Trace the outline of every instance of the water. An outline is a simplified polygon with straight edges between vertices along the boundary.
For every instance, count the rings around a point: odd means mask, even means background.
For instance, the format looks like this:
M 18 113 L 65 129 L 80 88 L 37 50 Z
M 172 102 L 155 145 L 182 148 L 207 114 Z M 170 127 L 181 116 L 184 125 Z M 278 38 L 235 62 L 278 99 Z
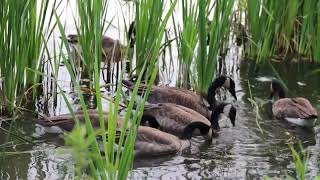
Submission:
M 271 119 L 268 114 L 261 109 L 261 120 L 259 120 L 263 133 L 258 127 L 256 121 L 256 115 L 251 105 L 247 99 L 249 96 L 247 82 L 249 79 L 251 85 L 253 96 L 261 103 L 267 103 L 267 98 L 269 95 L 269 84 L 255 79 L 261 77 L 274 76 L 269 65 L 255 66 L 261 70 L 255 70 L 254 64 L 244 60 L 241 64 L 240 77 L 238 83 L 237 90 L 244 94 L 237 103 L 238 107 L 237 123 L 236 127 L 232 128 L 227 127 L 222 129 L 219 138 L 215 139 L 211 144 L 203 144 L 194 152 L 190 154 L 176 156 L 164 162 L 154 161 L 154 163 L 149 162 L 144 166 L 136 168 L 131 176 L 138 179 L 142 177 L 158 179 L 201 179 L 205 178 L 214 179 L 259 179 L 266 176 L 283 178 L 286 174 L 294 175 L 295 170 L 290 151 L 287 144 L 291 142 L 297 143 L 298 141 L 302 142 L 304 147 L 310 152 L 309 171 L 308 176 L 314 176 L 319 174 L 319 166 L 318 162 L 319 154 L 319 125 L 312 129 L 305 129 L 293 126 L 280 120 Z M 299 95 L 303 96 L 309 99 L 319 111 L 320 106 L 319 97 L 320 79 L 319 75 L 310 75 L 307 73 L 318 67 L 314 64 L 274 64 L 274 68 L 284 80 L 288 82 L 287 86 L 290 90 L 290 94 Z M 307 86 L 298 86 L 297 82 L 303 82 Z M 282 69 L 287 66 L 290 66 L 290 70 Z
M 130 179 L 261 179 L 267 176 L 272 177 L 283 178 L 288 174 L 294 177 L 295 173 L 293 159 L 287 144 L 293 142 L 296 146 L 300 140 L 304 147 L 310 154 L 308 178 L 319 174 L 320 142 L 320 122 L 312 129 L 303 129 L 279 120 L 272 119 L 268 111 L 268 98 L 270 94 L 268 81 L 269 77 L 281 77 L 289 89 L 289 96 L 302 96 L 308 98 L 315 107 L 320 111 L 320 76 L 311 72 L 320 68 L 320 66 L 312 63 L 269 63 L 258 65 L 249 60 L 240 60 L 241 47 L 231 46 L 225 62 L 218 71 L 231 75 L 235 81 L 238 101 L 234 103 L 238 110 L 236 127 L 231 127 L 225 116 L 221 123 L 221 135 L 210 143 L 205 142 L 200 138 L 193 138 L 190 151 L 181 154 L 155 158 L 139 159 L 135 161 L 133 170 L 130 174 Z M 5 155 L 0 164 L 0 179 L 73 179 L 75 173 L 73 160 L 70 151 L 61 145 L 61 135 L 46 133 L 43 127 L 33 122 L 36 117 L 26 115 L 11 125 L 12 132 L 35 143 L 27 143 L 11 134 L 9 138 L 3 129 L 10 129 L 9 125 L 3 121 L 0 133 L 0 146 Z M 61 96 L 57 96 L 57 105 L 52 105 L 51 99 L 49 103 L 49 113 L 53 115 L 68 112 Z M 260 110 L 261 119 L 256 119 L 256 112 L 250 102 L 249 83 L 252 95 L 257 103 L 262 106 Z M 59 83 L 64 90 L 70 92 L 68 76 L 61 75 Z M 175 82 L 167 80 L 174 78 L 175 72 L 170 74 L 162 73 L 162 83 L 171 85 Z M 117 29 L 112 28 L 108 33 L 114 36 L 120 36 Z M 67 24 L 69 28 L 67 33 L 73 33 L 75 29 L 72 25 Z M 31 108 L 41 112 L 43 107 L 37 105 Z M 220 98 L 232 101 L 231 97 L 220 96 Z M 69 99 L 76 102 L 72 94 L 68 94 Z M 66 74 L 63 66 L 60 74 Z M 106 106 L 109 102 L 103 101 Z M 260 124 L 261 130 L 257 124 Z
M 239 100 L 234 103 L 238 109 L 236 127 L 231 127 L 226 117 L 222 117 L 220 136 L 211 143 L 206 143 L 200 138 L 193 138 L 190 151 L 183 154 L 152 159 L 139 159 L 135 161 L 134 168 L 129 177 L 133 179 L 201 179 L 205 178 L 214 179 L 259 179 L 266 176 L 283 178 L 287 174 L 294 176 L 294 163 L 287 144 L 291 142 L 297 144 L 300 140 L 304 147 L 310 154 L 308 177 L 319 175 L 319 166 L 318 162 L 320 149 L 319 139 L 320 135 L 319 123 L 312 129 L 305 129 L 297 127 L 283 121 L 270 118 L 266 107 L 269 94 L 269 83 L 264 80 L 278 73 L 289 89 L 289 96 L 295 96 L 299 95 L 308 98 L 319 112 L 320 106 L 320 75 L 310 73 L 320 66 L 308 63 L 275 64 L 256 65 L 252 62 L 243 60 L 240 65 L 240 71 L 236 71 L 237 68 L 229 68 L 236 65 L 227 63 L 233 59 L 228 59 L 224 69 L 236 79 L 236 89 Z M 45 133 L 43 127 L 31 122 L 35 117 L 23 118 L 12 125 L 12 132 L 36 143 L 24 143 L 13 136 L 7 141 L 7 134 L 1 131 L 0 144 L 7 142 L 6 155 L 1 164 L 0 179 L 70 179 L 74 176 L 73 161 L 69 150 L 59 146 L 60 142 L 57 134 Z M 256 113 L 248 100 L 249 96 L 248 80 L 250 84 L 252 94 L 256 101 L 266 109 L 260 109 L 260 114 L 262 118 L 258 120 L 262 129 L 257 127 Z M 233 100 L 229 96 L 227 100 Z M 3 125 L 6 129 L 10 127 Z M 301 83 L 306 84 L 301 87 Z

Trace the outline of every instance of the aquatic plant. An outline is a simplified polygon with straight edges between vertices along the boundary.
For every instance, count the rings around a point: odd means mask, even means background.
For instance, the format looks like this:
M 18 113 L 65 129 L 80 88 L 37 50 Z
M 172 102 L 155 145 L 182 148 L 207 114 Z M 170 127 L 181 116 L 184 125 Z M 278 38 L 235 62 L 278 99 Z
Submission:
M 32 90 L 34 86 L 38 86 L 41 80 L 39 74 L 32 71 L 28 71 L 27 69 L 31 69 L 43 72 L 42 65 L 42 61 L 45 55 L 44 46 L 47 42 L 52 32 L 52 19 L 53 15 L 51 7 L 54 7 L 59 3 L 55 0 L 50 2 L 51 6 L 49 6 L 49 0 L 38 1 L 36 0 L 2 0 L 0 3 L 0 53 L 1 57 L 0 64 L 0 75 L 1 81 L 0 90 L 1 94 L 0 101 L 0 113 L 12 115 L 14 113 L 15 107 L 19 105 L 24 96 L 28 98 L 32 98 Z
M 246 52 L 250 58 L 256 59 L 257 63 L 266 60 L 271 57 L 275 57 L 279 59 L 286 59 L 294 57 L 305 57 L 319 61 L 319 45 L 318 34 L 320 29 L 319 22 L 319 11 L 320 3 L 317 1 L 299 1 L 295 0 L 277 1 L 247 0 L 247 5 L 245 9 L 246 15 L 247 13 L 246 19 L 249 35 L 248 48 L 246 48 Z
M 185 88 L 188 88 L 189 80 L 190 82 L 190 77 L 191 65 L 195 58 L 196 57 L 195 50 L 198 40 L 198 28 L 197 24 L 198 12 L 197 4 L 194 2 L 186 0 L 182 0 L 182 16 L 183 24 L 182 29 L 179 29 L 179 35 L 176 31 L 176 36 L 179 37 L 176 42 L 177 42 L 179 48 L 178 51 L 179 63 L 180 61 L 179 67 L 179 71 L 178 75 L 179 75 L 177 84 Z M 174 19 L 174 15 L 172 15 L 173 20 Z
M 101 39 L 103 34 L 104 18 L 106 11 L 106 1 L 100 0 L 78 2 L 78 10 L 80 18 L 78 24 L 79 34 L 79 44 L 83 54 L 83 61 L 92 64 L 88 67 L 93 73 L 90 78 L 94 78 L 91 87 L 94 87 L 99 114 L 100 128 L 98 131 L 93 129 L 91 122 L 88 115 L 88 110 L 80 86 L 80 81 L 74 73 L 74 61 L 69 61 L 69 57 L 63 56 L 63 61 L 68 70 L 76 92 L 80 99 L 85 118 L 85 126 L 81 126 L 79 121 L 74 115 L 72 107 L 65 94 L 61 91 L 69 109 L 75 118 L 76 126 L 72 133 L 66 136 L 66 143 L 71 146 L 75 155 L 77 177 L 80 178 L 84 176 L 85 172 L 83 168 L 88 167 L 90 171 L 90 176 L 96 179 L 126 179 L 133 162 L 134 156 L 134 146 L 138 125 L 141 118 L 144 107 L 144 103 L 149 94 L 157 73 L 156 58 L 159 53 L 160 44 L 160 38 L 154 45 L 159 46 L 147 54 L 152 57 L 150 61 L 144 61 L 140 70 L 139 75 L 124 117 L 124 121 L 120 132 L 118 131 L 117 124 L 120 103 L 122 92 L 122 83 L 118 84 L 116 93 L 111 92 L 111 96 L 115 96 L 114 100 L 111 100 L 108 110 L 102 107 L 102 95 L 100 91 L 100 76 L 101 72 L 100 68 L 101 58 Z M 138 92 L 138 88 L 147 65 L 151 78 L 143 101 L 134 109 L 134 102 Z M 64 31 L 64 28 L 57 15 L 56 16 L 60 32 L 62 37 L 62 41 L 70 57 L 71 54 Z M 104 116 L 103 111 L 108 111 L 108 128 L 104 124 Z M 154 1 L 140 1 L 149 5 L 154 2 L 154 9 L 160 5 Z M 151 35 L 151 29 L 143 32 Z M 141 46 L 137 46 L 137 51 L 141 52 Z M 98 142 L 97 136 L 101 137 L 101 143 Z M 137 24 L 145 22 L 137 20 Z M 123 71 L 119 82 L 123 79 Z M 100 151 L 104 152 L 105 156 L 101 155 Z M 147 38 L 143 40 L 149 41 Z M 78 138 L 82 138 L 81 142 Z M 137 30 L 139 34 L 139 28 Z
M 300 180 L 305 180 L 306 178 L 306 174 L 308 170 L 308 166 L 309 154 L 303 148 L 301 144 L 299 144 L 300 152 L 301 154 L 298 153 L 291 144 L 289 144 L 289 148 L 291 151 L 295 165 L 296 175 L 297 173 L 297 178 Z
M 207 90 L 209 86 L 212 82 L 216 71 L 216 67 L 217 63 L 220 53 L 221 48 L 224 44 L 228 36 L 228 32 L 230 32 L 231 16 L 233 12 L 234 0 L 227 0 L 217 1 L 213 3 L 211 0 L 199 0 L 198 5 L 199 8 L 198 23 L 199 21 L 198 28 L 199 43 L 198 50 L 198 54 L 197 58 L 195 62 L 197 71 L 196 74 L 197 80 L 195 85 L 195 89 L 206 97 Z M 207 31 L 207 23 L 209 11 L 214 7 L 213 14 L 213 18 Z M 207 44 L 207 32 L 210 38 L 208 47 Z
M 171 3 L 167 12 L 164 11 L 164 0 L 155 1 L 145 0 L 139 0 L 135 2 L 136 12 L 135 12 L 136 44 L 135 42 L 136 48 L 136 73 L 138 74 L 141 72 L 144 62 L 147 62 L 148 66 L 146 70 L 146 77 L 150 77 L 152 73 L 154 68 L 155 67 L 151 67 L 156 64 L 159 54 L 160 49 L 162 44 L 163 38 L 164 33 L 167 22 L 173 11 L 178 0 L 175 0 Z

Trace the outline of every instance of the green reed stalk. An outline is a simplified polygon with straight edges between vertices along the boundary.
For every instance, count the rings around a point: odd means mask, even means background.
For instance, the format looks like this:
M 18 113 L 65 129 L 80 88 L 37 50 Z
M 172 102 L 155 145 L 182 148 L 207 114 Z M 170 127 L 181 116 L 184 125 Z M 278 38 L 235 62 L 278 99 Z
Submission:
M 157 68 L 152 69 L 155 65 L 155 61 L 149 62 L 145 61 L 143 65 L 133 92 L 123 120 L 123 125 L 120 129 L 117 126 L 119 105 L 122 92 L 122 84 L 119 82 L 114 100 L 110 102 L 109 109 L 103 108 L 101 101 L 102 95 L 100 91 L 100 78 L 101 48 L 101 42 L 104 19 L 106 1 L 98 0 L 94 0 L 90 3 L 84 2 L 78 6 L 78 11 L 81 18 L 77 25 L 80 32 L 84 33 L 79 35 L 79 44 L 83 54 L 84 62 L 88 62 L 91 60 L 93 71 L 92 77 L 94 78 L 93 85 L 96 91 L 97 103 L 99 112 L 100 126 L 100 130 L 94 130 L 89 119 L 88 112 L 80 87 L 80 81 L 74 74 L 74 62 L 68 60 L 68 57 L 63 56 L 64 62 L 68 70 L 77 93 L 80 98 L 80 102 L 85 115 L 85 126 L 81 126 L 79 121 L 75 116 L 76 127 L 73 132 L 66 136 L 66 141 L 73 149 L 75 153 L 77 175 L 78 179 L 84 176 L 84 172 L 83 167 L 89 167 L 90 172 L 90 176 L 96 179 L 126 179 L 131 168 L 134 158 L 134 145 L 138 127 L 144 107 L 144 103 L 150 92 L 152 85 L 157 73 Z M 135 98 L 138 92 L 138 87 L 141 81 L 146 66 L 151 73 L 151 79 L 143 102 L 139 104 L 135 112 L 133 111 Z M 67 44 L 66 36 L 64 32 L 64 28 L 57 16 L 59 29 L 62 36 L 62 41 L 68 52 L 69 56 L 71 56 L 70 50 Z M 105 128 L 103 111 L 108 111 L 108 126 Z M 62 93 L 70 111 L 73 115 L 72 107 L 63 93 Z M 98 135 L 102 137 L 102 145 L 99 146 L 96 137 Z M 159 50 L 157 51 L 152 51 L 151 57 L 157 57 Z M 115 145 L 117 137 L 120 137 L 117 148 Z M 105 152 L 105 156 L 101 155 L 99 147 Z M 121 81 L 123 77 L 123 71 L 120 80 Z M 87 16 L 84 14 L 91 14 Z
M 274 23 L 273 21 L 275 16 L 274 16 L 273 12 L 274 11 L 270 12 L 269 6 L 272 6 L 273 2 L 269 1 L 270 2 L 262 1 L 248 0 L 247 3 L 248 24 L 248 28 L 250 33 L 250 40 L 249 47 L 247 52 L 250 57 L 256 58 L 256 61 L 259 62 L 263 59 L 270 56 L 272 54 L 273 46 L 272 48 L 273 43 L 274 33 Z
M 229 32 L 231 20 L 232 11 L 234 4 L 234 0 L 227 0 L 217 1 L 214 8 L 214 13 L 212 22 L 209 27 L 209 31 L 206 29 L 209 9 L 211 9 L 210 5 L 210 1 L 204 0 L 198 0 L 199 11 L 198 21 L 199 21 L 198 27 L 199 43 L 198 56 L 196 61 L 197 75 L 197 82 L 196 87 L 197 91 L 206 96 L 207 90 L 209 86 L 212 82 L 214 77 L 216 66 L 220 51 L 220 47 L 224 44 Z M 207 31 L 210 36 L 210 42 L 207 48 Z
M 107 1 L 102 0 L 96 1 L 79 0 L 77 3 L 77 7 L 79 14 L 79 24 L 77 25 L 79 46 L 81 48 L 84 66 L 83 74 L 84 78 L 88 79 L 92 81 L 94 77 L 94 65 L 96 58 L 101 61 L 102 51 L 101 46 L 102 38 L 102 34 L 104 27 L 105 23 L 103 20 L 104 15 L 106 11 Z M 90 50 L 90 48 L 96 47 L 94 51 Z M 92 84 L 90 84 L 89 87 L 92 88 Z M 100 45 L 97 47 L 98 43 L 99 41 Z M 99 52 L 101 54 L 95 54 Z M 100 64 L 98 62 L 99 66 L 100 68 Z
M 148 62 L 148 66 L 155 64 L 159 55 L 159 51 L 162 43 L 164 32 L 167 22 L 173 11 L 177 2 L 177 0 L 170 4 L 170 8 L 165 14 L 164 9 L 164 0 L 153 1 L 147 0 L 137 0 L 136 3 L 136 15 L 135 19 L 136 31 L 136 71 L 138 75 L 141 72 L 144 62 Z M 146 75 L 150 77 L 153 72 L 148 70 L 154 67 L 148 67 Z
M 198 21 L 197 20 L 198 11 L 197 4 L 191 1 L 186 0 L 182 0 L 182 13 L 183 23 L 182 30 L 180 30 L 179 37 L 178 45 L 179 49 L 179 58 L 180 62 L 179 73 L 179 80 L 178 84 L 185 88 L 188 88 L 188 85 L 190 77 L 190 68 L 192 63 L 195 56 L 195 49 L 197 44 L 198 34 L 198 30 L 197 23 L 194 23 Z
M 315 17 L 315 25 L 316 23 L 315 27 L 314 34 L 315 39 L 312 41 L 313 57 L 317 62 L 320 62 L 320 40 L 319 42 L 320 34 L 320 11 L 319 13 L 320 6 L 320 2 L 318 1 L 315 7 L 318 11 L 315 12 L 318 12 L 314 15 Z
M 319 30 L 319 2 L 315 0 L 307 1 L 289 0 L 279 1 L 247 0 L 247 17 L 249 36 L 249 47 L 246 51 L 250 58 L 254 58 L 258 62 L 266 60 L 272 56 L 276 56 L 277 58 L 286 59 L 294 57 L 305 57 L 319 61 L 319 38 L 318 34 Z
M 2 114 L 13 114 L 15 105 L 19 105 L 25 91 L 39 82 L 39 74 L 30 71 L 26 71 L 26 68 L 43 71 L 39 68 L 44 57 L 44 44 L 50 36 L 48 28 L 51 24 L 52 15 L 51 10 L 48 6 L 49 2 L 48 0 L 44 0 L 40 2 L 36 0 L 2 0 L 0 3 L 0 54 L 2 59 L 0 61 L 0 76 L 3 82 L 1 89 L 2 95 L 0 98 L 0 110 Z M 53 7 L 57 4 L 58 1 L 53 1 Z
M 297 178 L 300 180 L 305 180 L 306 178 L 306 174 L 308 170 L 308 167 L 309 155 L 303 148 L 301 144 L 299 144 L 301 155 L 297 152 L 291 144 L 289 144 L 289 147 L 291 151 L 293 158 L 293 159 L 295 163 L 295 169 L 297 174 Z

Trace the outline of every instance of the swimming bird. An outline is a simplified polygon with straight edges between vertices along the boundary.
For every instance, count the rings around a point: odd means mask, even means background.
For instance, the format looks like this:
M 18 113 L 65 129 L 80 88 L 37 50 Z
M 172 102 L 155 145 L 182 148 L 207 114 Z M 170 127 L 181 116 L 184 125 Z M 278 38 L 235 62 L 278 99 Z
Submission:
M 141 124 L 145 124 L 145 121 L 149 119 L 158 121 L 152 124 L 159 124 L 161 130 L 179 137 L 182 139 L 190 139 L 194 133 L 194 135 L 201 135 L 205 137 L 205 139 L 212 139 L 212 135 L 216 136 L 219 129 L 220 128 L 218 120 L 219 120 L 219 115 L 224 112 L 225 108 L 229 110 L 228 115 L 233 126 L 235 126 L 236 109 L 230 104 L 223 103 L 218 105 L 215 109 L 211 114 L 210 121 L 205 117 L 199 113 L 189 108 L 180 105 L 169 103 L 160 103 L 156 104 L 145 105 L 144 114 L 145 118 L 141 120 Z
M 290 98 L 286 98 L 285 92 L 282 84 L 279 80 L 275 79 L 274 78 L 271 82 L 271 91 L 270 100 L 274 95 L 278 95 L 279 99 L 273 103 L 272 108 L 273 115 L 278 119 L 284 119 L 292 123 L 296 124 L 300 126 L 313 127 L 315 124 L 316 120 L 318 116 L 316 109 L 312 106 L 308 99 L 302 97 Z
M 237 99 L 235 91 L 235 84 L 233 80 L 229 77 L 222 75 L 214 80 L 208 89 L 206 101 L 204 98 L 192 91 L 180 88 L 175 87 L 159 86 L 154 86 L 148 98 L 148 102 L 153 104 L 160 103 L 172 103 L 183 106 L 187 107 L 196 111 L 208 119 L 210 118 L 210 110 L 213 110 L 218 103 L 216 102 L 215 95 L 217 90 L 222 87 L 228 89 L 235 99 Z M 123 85 L 129 89 L 133 89 L 134 83 L 127 80 L 123 80 Z M 146 86 L 141 85 L 141 93 L 146 89 Z M 209 104 L 209 108 L 208 105 L 206 105 Z
M 151 127 L 139 126 L 138 130 L 135 144 L 134 149 L 135 156 L 156 156 L 170 154 L 174 154 L 182 152 L 190 146 L 190 142 L 187 140 L 180 140 L 178 137 Z M 40 125 L 47 126 L 57 126 L 67 131 L 71 131 L 75 126 L 75 122 L 73 116 L 70 114 L 65 114 L 57 116 L 45 118 L 38 121 Z M 94 128 L 100 128 L 99 115 L 98 111 L 94 110 L 90 110 L 89 113 L 90 120 Z M 75 112 L 75 116 L 79 119 L 80 122 L 84 123 L 85 119 L 83 111 Z M 117 134 L 121 133 L 121 128 L 123 124 L 123 118 L 118 118 L 117 124 L 117 128 L 116 132 Z M 105 124 L 105 127 L 108 127 L 108 113 L 104 111 L 103 115 Z M 149 116 L 148 119 L 153 126 L 159 126 L 156 124 L 154 125 L 152 120 Z

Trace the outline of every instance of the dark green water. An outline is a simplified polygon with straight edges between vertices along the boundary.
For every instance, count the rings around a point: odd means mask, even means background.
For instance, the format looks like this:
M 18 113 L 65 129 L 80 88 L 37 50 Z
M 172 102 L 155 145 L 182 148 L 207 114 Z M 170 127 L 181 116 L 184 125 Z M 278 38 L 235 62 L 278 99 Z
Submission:
M 265 104 L 269 95 L 269 83 L 262 81 L 266 77 L 279 75 L 289 88 L 289 96 L 302 96 L 308 98 L 315 107 L 320 111 L 320 74 L 312 74 L 313 70 L 320 69 L 319 65 L 307 63 L 273 64 L 256 65 L 247 61 L 243 61 L 239 64 L 239 59 L 228 57 L 226 65 L 222 67 L 222 71 L 232 75 L 236 83 L 238 102 L 233 102 L 238 109 L 236 127 L 230 127 L 229 121 L 224 116 L 221 124 L 222 128 L 219 137 L 209 144 L 204 142 L 201 138 L 194 138 L 189 153 L 153 159 L 140 159 L 135 162 L 134 168 L 130 175 L 132 179 L 237 179 L 261 179 L 267 176 L 284 178 L 286 174 L 295 175 L 293 158 L 287 144 L 291 142 L 296 145 L 300 140 L 304 147 L 310 154 L 308 177 L 312 177 L 320 173 L 319 161 L 320 155 L 320 123 L 313 129 L 305 129 L 296 127 L 282 121 L 272 119 L 264 109 L 259 110 L 261 117 L 258 121 L 263 132 L 257 127 L 256 112 L 248 100 L 249 94 L 248 81 L 250 82 L 252 94 L 258 104 Z M 29 144 L 24 143 L 13 136 L 7 140 L 7 134 L 0 130 L 0 144 L 6 155 L 1 160 L 0 179 L 72 179 L 74 175 L 74 169 L 72 157 L 69 151 L 62 147 L 58 147 L 58 134 L 45 133 L 42 126 L 32 123 L 32 118 L 25 117 L 23 121 L 19 120 L 12 127 L 12 132 L 37 143 Z M 59 112 L 65 111 L 62 104 Z M 227 101 L 232 101 L 232 98 L 228 96 Z M 3 122 L 1 127 L 8 128 Z

